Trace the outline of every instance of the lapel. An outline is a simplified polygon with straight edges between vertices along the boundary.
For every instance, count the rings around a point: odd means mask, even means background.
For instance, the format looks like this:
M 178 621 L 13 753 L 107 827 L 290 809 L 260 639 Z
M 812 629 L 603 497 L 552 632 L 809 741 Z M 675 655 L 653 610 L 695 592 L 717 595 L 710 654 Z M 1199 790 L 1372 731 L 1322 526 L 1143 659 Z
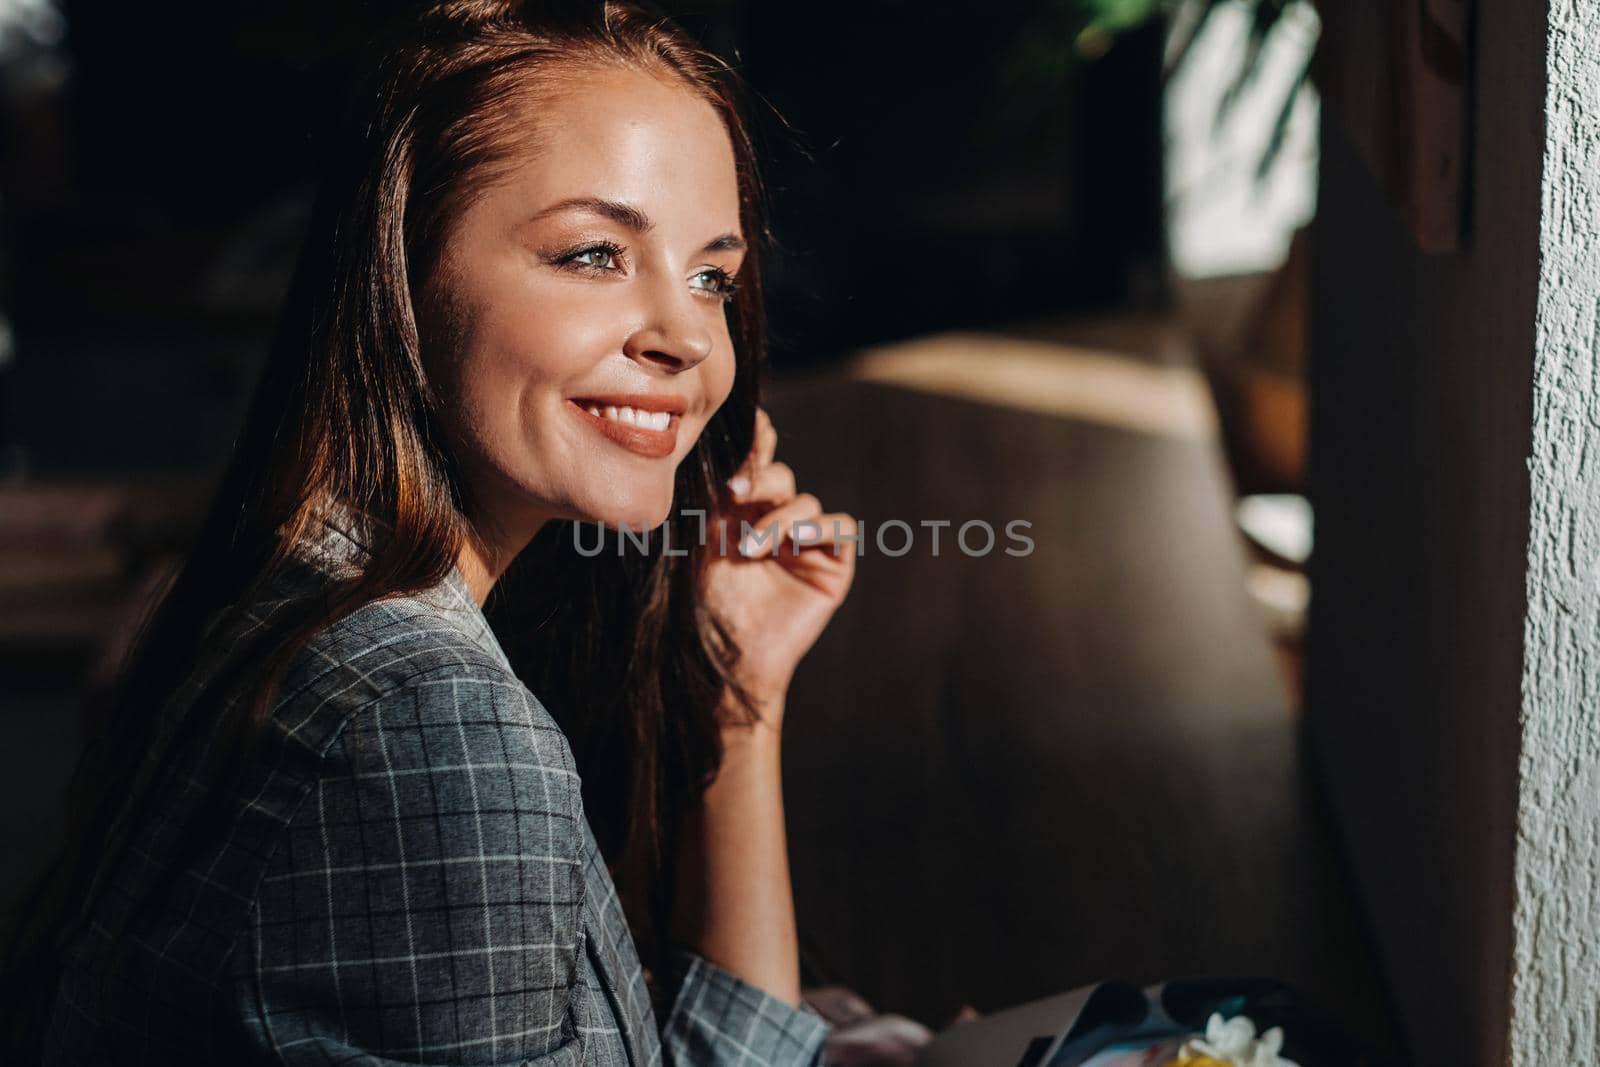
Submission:
M 585 874 L 586 890 L 585 922 L 587 950 L 604 993 L 610 1004 L 631 1064 L 641 1067 L 658 1064 L 661 1059 L 659 1035 L 641 964 L 617 895 L 615 886 L 586 818 L 582 822 L 584 850 L 587 857 Z

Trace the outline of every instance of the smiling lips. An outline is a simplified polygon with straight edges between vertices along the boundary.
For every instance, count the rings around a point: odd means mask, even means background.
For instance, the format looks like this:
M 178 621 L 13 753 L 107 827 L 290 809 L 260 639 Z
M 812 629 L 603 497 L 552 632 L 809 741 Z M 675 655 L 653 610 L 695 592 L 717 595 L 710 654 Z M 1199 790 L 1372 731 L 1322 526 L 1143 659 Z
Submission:
M 569 402 L 580 417 L 608 439 L 637 454 L 651 458 L 665 458 L 676 450 L 678 426 L 688 402 L 680 396 L 648 394 L 616 394 L 603 396 L 572 398 Z

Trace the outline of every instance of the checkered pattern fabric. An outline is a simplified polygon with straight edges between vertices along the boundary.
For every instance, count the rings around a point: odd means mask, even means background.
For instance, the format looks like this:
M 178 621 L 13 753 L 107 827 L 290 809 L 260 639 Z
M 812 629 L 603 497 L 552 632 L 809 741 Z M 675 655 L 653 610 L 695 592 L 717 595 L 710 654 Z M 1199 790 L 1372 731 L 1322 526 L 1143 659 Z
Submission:
M 293 665 L 277 700 L 261 754 L 242 778 L 224 830 L 182 865 L 154 911 L 131 925 L 113 953 L 108 930 L 119 928 L 127 902 L 168 872 L 203 799 L 198 782 L 138 834 L 90 928 L 72 949 L 50 1026 L 49 1063 L 532 1064 L 798 1065 L 819 1063 L 826 1026 L 816 1015 L 778 1000 L 698 957 L 687 954 L 670 1012 L 659 1029 L 610 875 L 586 820 L 570 748 L 551 716 L 517 679 L 458 571 L 423 595 L 372 603 L 319 634 Z M 216 663 L 294 594 L 290 591 L 207 640 Z M 355 545 L 332 527 L 318 549 L 347 554 Z

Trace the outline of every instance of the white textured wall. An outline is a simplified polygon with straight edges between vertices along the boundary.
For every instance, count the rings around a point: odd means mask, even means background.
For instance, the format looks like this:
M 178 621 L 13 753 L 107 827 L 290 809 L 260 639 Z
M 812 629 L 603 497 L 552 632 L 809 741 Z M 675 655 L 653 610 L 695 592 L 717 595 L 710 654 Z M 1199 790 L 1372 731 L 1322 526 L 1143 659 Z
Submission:
M 1519 799 L 1515 869 L 1514 964 L 1510 1029 L 1511 1062 L 1521 1067 L 1600 1062 L 1600 716 L 1600 4 L 1592 0 L 1550 0 L 1547 56 L 1546 123 L 1540 229 L 1541 272 L 1539 281 L 1530 459 L 1530 511 Z

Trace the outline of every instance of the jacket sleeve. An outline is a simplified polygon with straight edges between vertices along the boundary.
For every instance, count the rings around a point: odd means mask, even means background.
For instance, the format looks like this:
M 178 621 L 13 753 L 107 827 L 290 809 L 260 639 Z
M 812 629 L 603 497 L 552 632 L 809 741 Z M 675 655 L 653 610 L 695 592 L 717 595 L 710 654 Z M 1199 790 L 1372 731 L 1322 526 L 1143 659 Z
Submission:
M 368 1064 L 577 1063 L 581 1054 L 581 934 L 584 887 L 580 857 L 581 795 L 569 748 L 554 723 L 512 676 L 474 667 L 410 679 L 353 714 L 332 742 L 263 878 L 236 966 L 249 1038 L 268 1062 Z
M 662 1030 L 663 1058 L 675 1067 L 732 1067 L 737 1064 L 761 1067 L 813 1067 L 820 1064 L 828 1026 L 819 1016 L 803 1008 L 794 1007 L 693 953 L 680 952 L 675 960 L 681 979 Z

